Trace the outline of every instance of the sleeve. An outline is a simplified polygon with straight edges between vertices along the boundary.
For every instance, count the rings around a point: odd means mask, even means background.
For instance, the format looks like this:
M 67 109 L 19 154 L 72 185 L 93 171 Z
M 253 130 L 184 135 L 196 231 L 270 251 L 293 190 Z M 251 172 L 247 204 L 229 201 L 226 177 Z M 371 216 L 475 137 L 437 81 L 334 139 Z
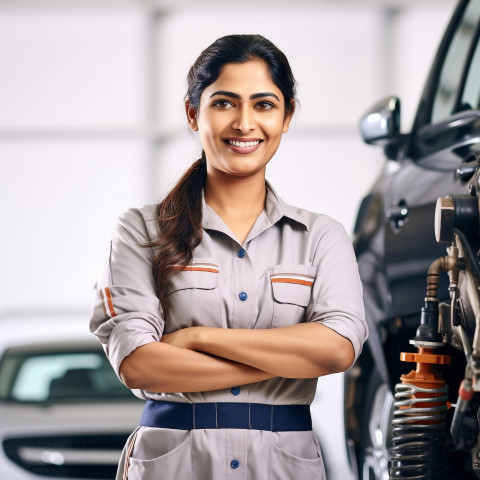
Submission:
M 95 298 L 90 323 L 90 330 L 102 344 L 109 360 L 118 376 L 121 361 L 138 347 L 151 342 L 159 341 L 163 332 L 164 321 L 159 300 L 156 295 L 152 267 L 153 253 L 151 248 L 142 246 L 151 242 L 143 215 L 139 210 L 129 210 L 119 218 L 111 240 L 110 250 L 104 271 L 95 286 Z
M 312 291 L 312 299 L 307 309 L 307 321 L 319 322 L 330 328 L 350 341 L 354 349 L 356 360 L 368 335 L 368 328 L 365 320 L 365 316 L 361 282 L 357 264 L 350 238 L 341 224 L 327 217 L 329 221 L 323 224 L 318 232 L 319 238 L 314 252 L 313 265 L 317 268 L 316 277 Z M 318 224 L 312 228 L 318 228 Z

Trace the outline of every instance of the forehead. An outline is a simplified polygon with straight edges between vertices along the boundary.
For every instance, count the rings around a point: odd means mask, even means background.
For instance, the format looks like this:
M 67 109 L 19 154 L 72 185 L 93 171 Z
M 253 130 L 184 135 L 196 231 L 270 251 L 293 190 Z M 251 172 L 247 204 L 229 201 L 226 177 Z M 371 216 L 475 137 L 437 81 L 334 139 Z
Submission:
M 216 81 L 207 87 L 203 93 L 208 96 L 215 91 L 222 90 L 240 94 L 249 95 L 254 93 L 265 92 L 276 93 L 281 99 L 281 92 L 271 78 L 268 68 L 265 62 L 261 60 L 251 60 L 243 63 L 229 63 L 223 66 L 220 74 Z

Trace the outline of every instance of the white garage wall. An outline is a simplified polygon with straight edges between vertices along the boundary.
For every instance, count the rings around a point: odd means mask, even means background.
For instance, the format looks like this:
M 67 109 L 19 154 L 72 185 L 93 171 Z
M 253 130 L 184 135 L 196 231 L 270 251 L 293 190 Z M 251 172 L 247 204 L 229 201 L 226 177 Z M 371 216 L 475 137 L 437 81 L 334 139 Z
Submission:
M 92 299 L 92 288 L 95 276 L 105 261 L 104 255 L 112 226 L 118 214 L 144 198 L 142 181 L 147 174 L 145 162 L 145 148 L 142 141 L 119 139 L 95 139 L 40 140 L 0 142 L 0 180 L 2 223 L 0 292 L 2 313 L 26 310 L 34 314 L 47 310 L 82 311 L 87 315 Z
M 60 11 L 49 9 L 37 10 L 0 10 L 0 56 L 2 63 L 0 98 L 0 129 L 89 129 L 136 128 L 144 122 L 145 102 L 144 88 L 145 78 L 145 16 L 131 11 L 124 12 L 106 11 Z
M 0 317 L 28 310 L 31 314 L 44 310 L 81 311 L 88 314 L 95 274 L 99 269 L 102 253 L 117 214 L 130 206 L 146 201 L 144 182 L 148 175 L 146 147 L 144 136 L 146 118 L 145 14 L 133 11 L 99 11 L 9 10 L 0 13 L 0 62 L 2 66 L 0 98 L 0 200 L 3 228 L 1 243 Z

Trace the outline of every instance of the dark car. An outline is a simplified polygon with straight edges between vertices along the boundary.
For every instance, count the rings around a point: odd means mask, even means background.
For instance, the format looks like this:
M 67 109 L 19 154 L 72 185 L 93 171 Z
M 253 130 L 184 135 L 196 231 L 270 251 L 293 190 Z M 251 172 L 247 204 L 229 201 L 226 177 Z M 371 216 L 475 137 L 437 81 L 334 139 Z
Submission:
M 370 331 L 368 343 L 358 361 L 345 377 L 347 446 L 352 464 L 362 480 L 388 479 L 388 453 L 391 443 L 391 423 L 395 386 L 399 381 L 400 375 L 409 371 L 413 365 L 400 362 L 400 352 L 411 350 L 409 340 L 413 338 L 420 321 L 420 311 L 424 304 L 427 270 L 435 259 L 445 254 L 446 245 L 435 242 L 434 215 L 437 198 L 450 194 L 468 194 L 466 184 L 473 173 L 480 150 L 480 0 L 461 0 L 457 6 L 435 58 L 410 132 L 402 133 L 400 127 L 400 100 L 393 96 L 376 104 L 361 120 L 360 127 L 363 140 L 370 144 L 383 146 L 387 160 L 384 171 L 360 205 L 354 232 L 354 243 L 364 290 L 365 308 Z M 460 377 L 457 373 L 465 370 L 465 355 L 452 348 L 452 367 L 445 369 L 445 378 L 450 388 L 452 404 L 456 400 Z M 454 452 L 449 455 L 450 474 L 447 478 L 470 478 L 465 472 L 472 469 L 465 466 L 472 460 L 463 452 Z M 441 277 L 439 300 L 448 299 L 448 278 Z

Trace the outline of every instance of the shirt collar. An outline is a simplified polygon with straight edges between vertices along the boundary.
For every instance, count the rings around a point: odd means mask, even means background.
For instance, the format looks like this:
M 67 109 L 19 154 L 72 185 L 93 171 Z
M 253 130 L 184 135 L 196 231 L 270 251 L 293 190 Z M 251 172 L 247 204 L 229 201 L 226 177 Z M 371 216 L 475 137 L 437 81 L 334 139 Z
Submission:
M 286 217 L 304 226 L 308 232 L 309 228 L 308 224 L 298 211 L 298 209 L 284 202 L 269 182 L 266 181 L 267 192 L 265 212 L 273 225 L 278 222 L 281 218 Z
M 267 191 L 266 200 L 265 213 L 271 225 L 273 226 L 284 217 L 289 219 L 304 226 L 307 231 L 310 229 L 307 223 L 300 214 L 296 208 L 284 202 L 268 181 L 266 181 L 266 187 Z M 206 204 L 204 194 L 202 194 L 202 225 L 204 229 L 217 230 L 231 235 L 230 231 L 221 218 Z

